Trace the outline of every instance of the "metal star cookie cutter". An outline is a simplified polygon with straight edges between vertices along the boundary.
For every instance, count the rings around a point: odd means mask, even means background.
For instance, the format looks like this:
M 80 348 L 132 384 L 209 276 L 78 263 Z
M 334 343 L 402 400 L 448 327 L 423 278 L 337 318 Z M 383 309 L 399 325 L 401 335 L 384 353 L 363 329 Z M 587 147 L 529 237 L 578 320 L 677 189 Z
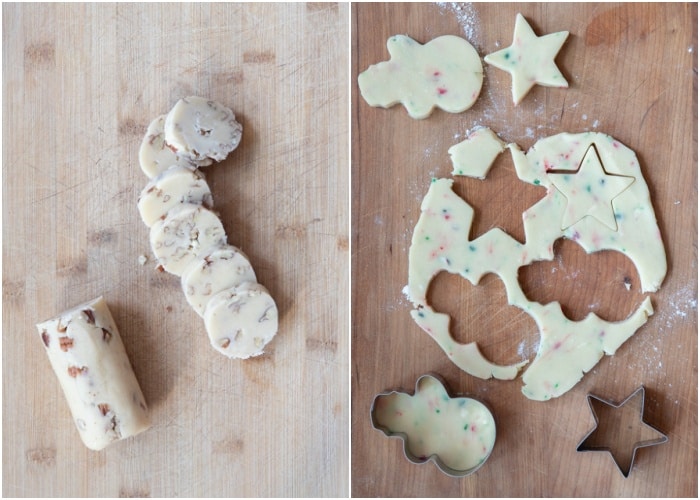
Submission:
M 419 377 L 415 384 L 415 392 L 411 395 L 403 391 L 394 390 L 377 394 L 374 399 L 370 411 L 370 415 L 373 428 L 382 432 L 389 438 L 400 438 L 403 442 L 403 451 L 405 456 L 412 464 L 423 464 L 430 461 L 434 462 L 440 471 L 451 477 L 462 477 L 472 474 L 482 467 L 489 457 L 495 444 L 496 434 L 496 424 L 491 410 L 481 401 L 469 396 L 451 397 L 441 376 L 426 374 Z M 469 425 L 460 421 L 459 426 L 466 434 L 480 430 L 492 426 L 494 435 L 486 437 L 486 442 L 479 438 L 478 458 L 473 466 L 457 467 L 450 465 L 458 454 L 452 453 L 442 453 L 416 454 L 413 450 L 409 433 L 385 425 L 380 421 L 389 413 L 403 416 L 403 410 L 393 399 L 415 400 L 419 394 L 427 393 L 434 390 L 434 397 L 426 400 L 430 406 L 430 414 L 434 416 L 440 413 L 439 403 L 448 404 L 447 408 L 443 407 L 443 417 L 448 415 L 450 401 L 456 401 L 455 405 L 460 409 L 460 415 L 468 415 L 472 417 L 481 412 L 482 419 L 471 420 Z M 446 427 L 442 427 L 428 436 L 430 429 L 411 433 L 415 439 L 416 434 L 428 439 L 437 435 L 444 437 L 448 434 Z M 457 439 L 452 439 L 451 445 L 458 448 Z M 414 406 L 410 406 L 411 411 L 417 411 Z M 466 456 L 467 446 L 462 451 Z M 418 415 L 414 420 L 422 420 Z M 473 440 L 472 447 L 469 451 L 473 451 Z
M 668 441 L 668 436 L 649 424 L 644 420 L 645 398 L 645 391 L 644 386 L 640 386 L 633 393 L 620 403 L 616 404 L 589 393 L 587 397 L 588 404 L 595 421 L 595 425 L 586 435 L 577 446 L 577 452 L 598 451 L 606 451 L 611 455 L 618 469 L 626 479 L 629 475 L 633 466 L 637 451 L 640 448 L 662 444 Z M 659 437 L 652 439 L 648 439 L 638 440 L 634 443 L 628 463 L 624 463 L 614 454 L 612 446 L 606 446 L 596 443 L 595 439 L 595 434 L 599 427 L 600 423 L 599 417 L 594 406 L 593 400 L 594 400 L 618 410 L 637 397 L 641 397 L 639 412 L 639 421 L 642 428 L 650 430 Z

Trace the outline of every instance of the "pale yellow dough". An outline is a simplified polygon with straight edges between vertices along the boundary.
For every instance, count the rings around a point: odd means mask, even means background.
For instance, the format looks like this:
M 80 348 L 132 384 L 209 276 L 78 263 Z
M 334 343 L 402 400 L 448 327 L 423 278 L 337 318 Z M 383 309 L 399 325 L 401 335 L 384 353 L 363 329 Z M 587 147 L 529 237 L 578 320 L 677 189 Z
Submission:
M 496 424 L 492 414 L 486 406 L 475 399 L 464 397 L 451 398 L 439 380 L 429 375 L 423 375 L 417 382 L 414 396 L 399 392 L 377 395 L 372 408 L 372 421 L 374 426 L 390 437 L 397 436 L 403 438 L 405 454 L 409 460 L 415 463 L 423 463 L 427 460 L 434 460 L 441 470 L 451 476 L 461 476 L 470 474 L 480 467 L 488 458 L 494 446 L 496 438 Z
M 149 428 L 151 424 L 143 394 L 133 371 L 116 324 L 102 296 L 72 308 L 49 320 L 36 325 L 54 371 L 60 383 L 82 441 L 89 449 L 100 450 L 114 442 L 140 433 Z M 58 431 L 58 426 L 51 425 L 52 432 Z
M 173 165 L 150 180 L 140 194 L 137 205 L 143 222 L 146 226 L 150 227 L 159 220 L 165 218 L 170 210 L 182 203 L 201 204 L 207 208 L 212 209 L 213 201 L 210 189 L 202 173 L 198 169 L 177 165 Z
M 212 346 L 219 352 L 231 358 L 245 359 L 263 354 L 264 348 L 273 338 L 276 334 L 278 329 L 278 310 L 276 304 L 265 287 L 257 283 L 251 282 L 243 282 L 236 286 L 222 291 L 214 295 L 207 304 L 203 316 L 207 332 Z
M 484 59 L 486 63 L 510 73 L 512 77 L 512 98 L 515 105 L 519 104 L 532 87 L 537 84 L 549 87 L 568 88 L 568 83 L 554 62 L 556 56 L 569 34 L 566 30 L 538 37 L 522 15 L 517 14 L 512 44 L 508 47 L 487 55 Z
M 199 167 L 211 165 L 214 161 L 209 158 L 198 161 L 192 159 L 188 156 L 175 151 L 166 144 L 164 138 L 164 127 L 167 115 L 161 115 L 154 119 L 150 124 L 140 146 L 139 153 L 139 163 L 143 172 L 150 178 L 153 178 L 173 165 L 177 165 L 185 167 Z
M 490 128 L 480 127 L 470 133 L 467 139 L 449 148 L 448 152 L 450 155 L 453 166 L 452 175 L 466 176 L 484 179 L 498 154 L 504 151 L 506 145 Z
M 414 320 L 437 341 L 453 362 L 469 373 L 481 377 L 514 378 L 523 363 L 502 367 L 485 360 L 474 344 L 458 345 L 449 334 L 449 317 L 433 310 L 427 302 L 426 294 L 430 280 L 441 271 L 459 274 L 476 285 L 485 273 L 494 273 L 503 281 L 509 302 L 531 315 L 540 328 L 541 340 L 536 358 L 525 373 L 523 393 L 531 399 L 544 400 L 559 396 L 575 385 L 585 372 L 591 369 L 604 354 L 611 354 L 644 323 L 653 310 L 648 296 L 628 319 L 615 323 L 605 321 L 592 313 L 582 321 L 574 322 L 565 317 L 558 303 L 544 305 L 528 300 L 517 281 L 518 269 L 535 261 L 554 259 L 553 244 L 559 237 L 572 238 L 588 252 L 610 249 L 622 252 L 632 260 L 638 269 L 643 291 L 657 291 L 666 273 L 666 256 L 647 188 L 634 152 L 611 137 L 601 133 L 565 134 L 540 139 L 525 156 L 514 144 L 509 145 L 519 179 L 546 189 L 543 199 L 522 214 L 526 239 L 524 245 L 499 229 L 494 229 L 472 241 L 468 240 L 474 209 L 452 191 L 452 179 L 434 179 L 421 206 L 421 216 L 415 228 L 409 253 L 409 282 L 405 292 L 416 308 L 412 313 Z M 583 217 L 561 230 L 569 205 L 578 203 L 570 192 L 568 200 L 555 186 L 550 177 L 565 171 L 571 171 L 571 182 L 579 182 L 575 173 L 592 144 L 604 169 L 597 181 L 609 174 L 633 178 L 633 182 L 615 196 L 593 183 L 603 196 L 611 197 L 610 210 L 616 223 L 616 229 L 612 229 L 598 218 L 582 210 Z M 584 170 L 583 182 L 589 179 L 590 172 Z
M 388 39 L 387 48 L 391 56 L 390 60 L 373 65 L 358 76 L 358 84 L 363 98 L 371 106 L 388 108 L 398 103 L 403 104 L 411 117 L 417 119 L 422 119 L 429 116 L 435 106 L 451 113 L 458 113 L 469 109 L 475 102 L 480 92 L 483 79 L 483 68 L 478 53 L 471 44 L 464 39 L 453 35 L 440 36 L 422 45 L 406 35 L 395 35 Z

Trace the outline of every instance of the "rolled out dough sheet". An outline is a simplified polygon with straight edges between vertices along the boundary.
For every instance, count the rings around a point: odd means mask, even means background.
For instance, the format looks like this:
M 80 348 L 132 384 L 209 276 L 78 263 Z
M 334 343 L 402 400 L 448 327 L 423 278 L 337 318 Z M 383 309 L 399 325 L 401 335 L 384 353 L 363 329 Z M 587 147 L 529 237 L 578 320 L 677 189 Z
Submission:
M 523 245 L 497 227 L 470 242 L 469 235 L 473 217 L 473 208 L 452 190 L 453 179 L 434 179 L 421 205 L 421 215 L 415 227 L 409 252 L 409 282 L 405 292 L 416 308 L 411 314 L 417 324 L 434 338 L 453 361 L 465 371 L 479 377 L 514 378 L 522 364 L 500 367 L 483 358 L 474 344 L 456 344 L 449 333 L 449 318 L 427 304 L 426 293 L 431 280 L 441 271 L 459 274 L 476 286 L 484 274 L 494 273 L 504 282 L 509 303 L 530 314 L 540 327 L 541 341 L 537 356 L 524 375 L 524 394 L 531 399 L 544 400 L 559 396 L 568 390 L 606 354 L 611 354 L 641 326 L 654 311 L 648 296 L 628 319 L 615 323 L 606 321 L 592 313 L 582 321 L 572 321 L 565 317 L 558 302 L 542 305 L 527 299 L 518 282 L 518 269 L 537 260 L 552 260 L 554 241 L 562 237 L 575 241 L 589 253 L 605 249 L 616 250 L 628 256 L 638 268 L 643 291 L 656 291 L 666 274 L 666 257 L 648 190 L 634 152 L 606 134 L 598 133 L 569 134 L 565 133 L 539 140 L 525 155 L 516 145 L 509 145 L 519 179 L 543 187 L 544 197 L 522 214 L 526 239 Z M 597 217 L 587 214 L 563 230 L 561 226 L 570 203 L 554 184 L 551 177 L 569 171 L 574 179 L 587 152 L 594 145 L 604 169 L 596 180 L 585 170 L 583 182 L 591 182 L 601 197 L 612 196 L 598 183 L 608 175 L 623 176 L 635 180 L 610 200 L 610 210 L 615 212 L 616 230 L 611 229 Z

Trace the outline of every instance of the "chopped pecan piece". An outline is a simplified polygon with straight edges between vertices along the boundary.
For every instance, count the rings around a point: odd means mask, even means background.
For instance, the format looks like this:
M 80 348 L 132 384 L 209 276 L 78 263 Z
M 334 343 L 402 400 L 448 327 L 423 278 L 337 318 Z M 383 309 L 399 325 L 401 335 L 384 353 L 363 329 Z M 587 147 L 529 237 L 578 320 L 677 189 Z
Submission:
M 87 319 L 88 323 L 94 325 L 95 323 L 95 318 L 93 310 L 89 309 L 86 309 L 82 311 L 85 315 Z
M 75 366 L 72 366 L 68 367 L 68 375 L 74 378 L 81 374 L 85 374 L 86 373 L 88 369 L 86 366 L 80 367 Z
M 104 342 L 109 343 L 112 338 L 112 333 L 108 330 L 106 328 L 102 328 L 103 335 L 102 337 Z
M 65 336 L 63 337 L 59 337 L 59 345 L 60 349 L 64 352 L 68 352 L 68 349 L 72 348 L 75 340 L 69 337 Z
M 49 347 L 50 339 L 50 337 L 47 331 L 45 330 L 43 330 L 41 334 L 42 339 L 47 349 Z

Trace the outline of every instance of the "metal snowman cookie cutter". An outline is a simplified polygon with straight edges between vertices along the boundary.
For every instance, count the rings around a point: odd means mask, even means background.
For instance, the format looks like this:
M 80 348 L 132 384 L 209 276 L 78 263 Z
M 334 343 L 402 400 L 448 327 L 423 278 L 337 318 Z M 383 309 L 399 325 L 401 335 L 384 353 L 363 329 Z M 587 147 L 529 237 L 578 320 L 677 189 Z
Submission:
M 638 449 L 662 444 L 668 441 L 668 436 L 649 424 L 644 420 L 645 398 L 645 391 L 644 386 L 639 386 L 634 392 L 618 404 L 612 402 L 589 393 L 587 396 L 588 405 L 595 421 L 595 425 L 584 437 L 576 448 L 577 452 L 598 451 L 604 451 L 610 454 L 618 469 L 626 479 L 632 470 Z M 643 428 L 653 431 L 658 437 L 651 439 L 644 439 L 638 440 L 634 443 L 628 465 L 624 463 L 616 455 L 613 451 L 613 447 L 597 444 L 593 438 L 600 425 L 600 419 L 593 405 L 594 400 L 618 410 L 637 397 L 641 397 L 639 412 L 639 422 Z
M 492 413 L 484 403 L 471 397 L 450 397 L 440 376 L 425 374 L 418 378 L 413 395 L 400 391 L 389 391 L 375 396 L 370 412 L 372 426 L 387 436 L 402 439 L 404 455 L 413 464 L 422 464 L 432 460 L 440 471 L 451 477 L 463 477 L 474 473 L 486 462 L 494 447 L 496 436 L 496 424 Z

